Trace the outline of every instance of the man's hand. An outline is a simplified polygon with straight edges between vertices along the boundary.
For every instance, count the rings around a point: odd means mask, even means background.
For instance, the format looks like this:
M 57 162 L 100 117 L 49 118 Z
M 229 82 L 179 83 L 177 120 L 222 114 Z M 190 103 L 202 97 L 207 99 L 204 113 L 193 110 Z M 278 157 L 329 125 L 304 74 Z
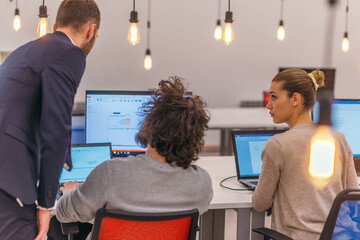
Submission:
M 64 183 L 63 187 L 60 188 L 60 190 L 64 195 L 68 192 L 72 190 L 76 189 L 76 187 L 79 182 L 75 181 L 73 182 L 72 181 Z
M 37 209 L 37 218 L 38 234 L 35 240 L 46 240 L 47 238 L 47 233 L 49 229 L 50 218 L 50 214 L 51 210 L 47 210 Z

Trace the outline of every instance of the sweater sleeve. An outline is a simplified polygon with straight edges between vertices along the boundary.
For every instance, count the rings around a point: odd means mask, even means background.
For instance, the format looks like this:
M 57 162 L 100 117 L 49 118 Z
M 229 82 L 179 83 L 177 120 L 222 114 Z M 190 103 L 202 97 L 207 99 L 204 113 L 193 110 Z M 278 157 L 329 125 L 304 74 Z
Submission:
M 201 207 L 198 209 L 200 215 L 204 214 L 208 209 L 210 204 L 213 197 L 212 181 L 208 173 L 204 170 L 203 169 L 204 175 L 204 183 L 202 188 L 200 191 L 203 198 L 201 201 L 199 205 Z
M 76 189 L 69 192 L 60 198 L 60 199 L 56 206 L 56 215 L 57 219 L 61 222 L 74 222 L 78 221 L 83 222 L 87 222 L 95 218 L 96 211 L 100 208 L 105 207 L 107 199 L 109 199 L 107 195 L 109 191 L 109 174 L 108 165 L 109 161 L 105 161 L 105 162 L 96 167 L 89 175 L 86 180 L 83 184 L 79 184 Z
M 281 150 L 281 147 L 278 141 L 272 137 L 268 141 L 263 150 L 262 155 L 262 160 L 263 162 L 260 176 L 258 184 L 255 190 L 252 198 L 252 202 L 253 206 L 258 212 L 262 212 L 266 210 L 272 206 L 275 191 L 276 191 L 280 176 L 280 164 L 283 160 L 283 154 Z

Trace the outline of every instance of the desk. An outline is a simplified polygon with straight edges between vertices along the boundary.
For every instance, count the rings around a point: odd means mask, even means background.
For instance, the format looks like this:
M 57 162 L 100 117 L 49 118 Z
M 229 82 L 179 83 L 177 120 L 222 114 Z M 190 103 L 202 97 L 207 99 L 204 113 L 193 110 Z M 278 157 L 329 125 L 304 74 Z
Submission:
M 231 132 L 232 129 L 250 128 L 264 128 L 281 129 L 288 128 L 287 124 L 274 124 L 271 117 L 269 115 L 269 111 L 265 108 L 209 108 L 208 110 L 210 114 L 209 129 L 220 129 L 221 133 L 220 146 L 220 155 L 232 155 Z
M 220 187 L 220 181 L 227 177 L 236 175 L 235 161 L 233 156 L 212 156 L 210 157 L 202 157 L 195 163 L 209 172 L 210 177 L 211 176 L 214 195 L 209 207 L 209 211 L 201 216 L 200 221 L 200 239 L 205 240 L 213 239 L 214 240 L 220 240 L 224 239 L 225 209 L 234 209 L 237 213 L 237 239 L 245 240 L 250 239 L 250 235 L 252 236 L 252 240 L 262 239 L 261 235 L 251 232 L 251 229 L 255 227 L 264 227 L 264 213 L 257 213 L 252 207 L 252 191 L 233 191 Z M 242 188 L 242 186 L 233 179 L 233 181 L 225 182 L 226 186 L 237 188 Z

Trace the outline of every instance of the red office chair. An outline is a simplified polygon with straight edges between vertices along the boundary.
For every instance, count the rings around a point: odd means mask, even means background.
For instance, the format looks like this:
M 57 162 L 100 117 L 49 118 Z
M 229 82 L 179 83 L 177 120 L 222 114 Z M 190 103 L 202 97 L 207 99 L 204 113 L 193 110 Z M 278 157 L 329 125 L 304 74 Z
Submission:
M 341 239 L 359 239 L 360 233 L 360 189 L 346 189 L 339 193 L 334 200 L 320 237 L 320 240 L 326 240 L 330 239 L 334 240 Z M 280 233 L 270 229 L 266 228 L 256 228 L 258 229 L 253 229 L 253 231 L 263 235 L 265 240 L 269 239 L 280 240 L 287 240 L 292 239 Z
M 197 209 L 186 211 L 159 213 L 134 213 L 117 210 L 103 209 L 104 208 L 97 210 L 92 235 L 92 240 L 109 240 L 114 239 L 118 240 L 122 239 L 131 240 L 139 239 L 176 240 L 195 240 L 197 228 L 197 223 L 199 214 Z

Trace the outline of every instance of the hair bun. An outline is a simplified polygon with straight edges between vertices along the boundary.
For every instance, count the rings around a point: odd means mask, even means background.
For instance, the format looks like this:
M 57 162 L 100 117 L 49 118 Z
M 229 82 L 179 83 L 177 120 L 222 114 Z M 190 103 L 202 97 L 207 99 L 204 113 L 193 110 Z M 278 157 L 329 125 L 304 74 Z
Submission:
M 318 69 L 311 72 L 311 73 L 314 77 L 316 81 L 319 86 L 319 88 L 323 87 L 325 83 L 324 84 L 325 78 L 324 72 Z

